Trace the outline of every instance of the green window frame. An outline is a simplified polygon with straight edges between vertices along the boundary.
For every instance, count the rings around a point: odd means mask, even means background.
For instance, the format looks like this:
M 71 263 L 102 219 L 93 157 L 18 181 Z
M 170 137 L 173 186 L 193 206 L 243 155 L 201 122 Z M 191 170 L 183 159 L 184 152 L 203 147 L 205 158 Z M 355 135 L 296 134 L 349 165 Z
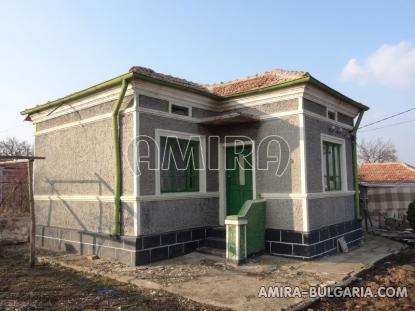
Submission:
M 167 193 L 190 192 L 199 192 L 199 148 L 200 144 L 199 141 L 180 139 L 173 137 L 160 137 L 160 161 L 161 165 L 160 170 L 160 193 Z
M 338 191 L 342 189 L 342 183 L 341 160 L 341 146 L 342 145 L 326 141 L 323 141 L 323 168 L 324 190 L 327 191 Z

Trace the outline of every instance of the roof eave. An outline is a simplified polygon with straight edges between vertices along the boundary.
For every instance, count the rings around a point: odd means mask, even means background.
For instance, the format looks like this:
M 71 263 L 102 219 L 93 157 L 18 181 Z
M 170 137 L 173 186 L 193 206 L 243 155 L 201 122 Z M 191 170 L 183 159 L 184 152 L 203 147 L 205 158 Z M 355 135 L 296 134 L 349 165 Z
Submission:
M 323 83 L 315 78 L 311 76 L 310 75 L 309 83 L 323 90 L 340 99 L 348 103 L 357 107 L 361 110 L 364 111 L 368 111 L 370 108 L 367 106 L 350 98 L 346 96 L 334 89 Z
M 348 103 L 357 107 L 361 110 L 366 111 L 370 108 L 346 96 L 316 79 L 310 75 L 309 76 L 304 77 L 278 84 L 260 88 L 248 91 L 230 95 L 226 96 L 226 95 L 221 97 L 225 100 L 233 99 L 240 97 L 262 93 L 293 86 L 304 84 L 311 84 L 315 86 Z
M 130 80 L 134 77 L 133 73 L 129 72 L 109 80 L 100 83 L 85 89 L 55 100 L 32 108 L 26 109 L 20 112 L 22 115 L 26 116 L 26 120 L 30 120 L 30 115 L 65 103 L 69 101 L 75 100 L 86 96 L 91 95 L 98 91 L 106 89 L 120 85 L 122 80 Z
M 268 92 L 280 89 L 308 83 L 322 89 L 336 97 L 355 106 L 364 111 L 366 111 L 370 108 L 358 102 L 357 102 L 335 90 L 316 79 L 310 75 L 300 78 L 282 83 L 238 93 L 236 94 L 221 96 L 215 94 L 208 91 L 204 91 L 191 86 L 187 86 L 139 73 L 135 72 L 129 72 L 114 78 L 103 82 L 56 100 L 31 108 L 22 111 L 21 115 L 25 115 L 27 120 L 30 120 L 30 115 L 65 103 L 74 100 L 93 94 L 98 91 L 114 87 L 120 84 L 122 80 L 129 80 L 138 79 L 167 86 L 184 91 L 191 92 L 198 95 L 205 96 L 220 101 L 228 100 L 241 97 Z

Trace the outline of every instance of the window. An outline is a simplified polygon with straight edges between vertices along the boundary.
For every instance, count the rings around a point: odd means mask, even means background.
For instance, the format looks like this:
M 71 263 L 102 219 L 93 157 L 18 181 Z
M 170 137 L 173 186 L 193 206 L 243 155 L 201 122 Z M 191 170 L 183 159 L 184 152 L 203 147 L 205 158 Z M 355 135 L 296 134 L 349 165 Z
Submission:
M 199 191 L 199 141 L 195 141 L 183 139 L 179 139 L 175 137 L 160 137 L 160 190 L 162 193 L 177 192 L 194 192 Z
M 336 117 L 336 113 L 337 112 L 328 110 L 327 115 L 328 118 L 332 120 L 336 120 L 337 119 Z
M 185 116 L 189 116 L 189 109 L 190 108 L 177 105 L 172 105 L 171 108 L 171 113 Z
M 341 145 L 331 142 L 323 141 L 323 168 L 324 190 L 328 191 L 342 190 L 341 180 L 342 182 L 341 173 L 341 160 L 340 156 L 341 152 Z

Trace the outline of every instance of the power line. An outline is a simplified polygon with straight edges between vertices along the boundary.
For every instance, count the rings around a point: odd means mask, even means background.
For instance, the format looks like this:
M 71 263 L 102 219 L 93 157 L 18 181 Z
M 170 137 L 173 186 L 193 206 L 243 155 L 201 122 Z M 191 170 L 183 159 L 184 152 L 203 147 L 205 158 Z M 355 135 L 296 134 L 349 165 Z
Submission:
M 360 129 L 376 124 L 384 121 L 395 117 L 409 112 L 415 110 L 415 107 L 414 107 L 412 108 L 411 108 L 407 110 L 393 115 L 376 121 L 365 125 L 358 128 Z
M 410 123 L 415 122 L 415 119 L 414 119 L 412 120 L 411 120 L 400 122 L 395 123 L 380 127 L 374 128 L 375 129 L 364 130 L 360 132 L 369 132 L 377 130 L 391 127 L 401 125 Z

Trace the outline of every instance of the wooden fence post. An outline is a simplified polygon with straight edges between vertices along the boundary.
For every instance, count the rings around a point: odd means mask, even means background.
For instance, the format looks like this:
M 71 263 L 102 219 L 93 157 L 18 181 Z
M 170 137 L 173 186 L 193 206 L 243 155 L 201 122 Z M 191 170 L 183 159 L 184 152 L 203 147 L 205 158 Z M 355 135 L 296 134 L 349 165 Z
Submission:
M 29 263 L 32 268 L 35 266 L 35 233 L 36 229 L 35 222 L 35 212 L 34 203 L 33 182 L 33 160 L 29 160 L 28 163 L 28 179 L 29 199 L 30 217 L 31 221 L 30 226 L 30 256 Z

